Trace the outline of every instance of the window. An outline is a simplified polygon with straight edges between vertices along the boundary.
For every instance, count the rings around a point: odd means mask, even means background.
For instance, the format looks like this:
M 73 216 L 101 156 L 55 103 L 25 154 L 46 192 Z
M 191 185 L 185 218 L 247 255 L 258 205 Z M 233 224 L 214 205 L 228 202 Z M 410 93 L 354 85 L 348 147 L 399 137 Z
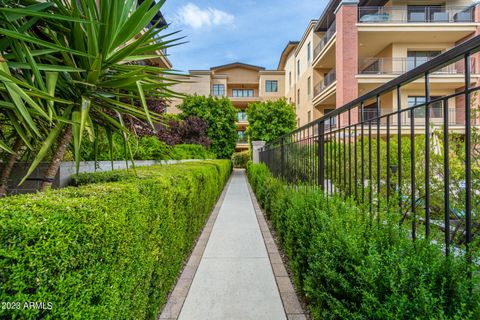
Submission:
M 297 89 L 297 104 L 300 104 L 300 89 Z
M 408 71 L 430 60 L 441 53 L 441 51 L 408 51 L 407 56 L 408 56 L 407 61 L 407 71 Z
M 253 97 L 254 95 L 254 90 L 252 89 L 232 89 L 232 96 L 235 97 Z
M 430 117 L 433 118 L 443 118 L 443 105 L 441 101 L 439 101 L 434 103 L 430 104 L 429 111 L 430 109 Z M 408 99 L 408 107 L 412 107 L 418 105 L 426 103 L 426 99 L 425 96 L 409 96 Z M 425 118 L 425 107 L 420 107 L 415 109 L 414 110 L 414 118 Z M 431 101 L 440 97 L 432 96 Z M 410 119 L 410 112 L 408 112 L 408 116 Z
M 266 92 L 278 92 L 278 81 L 276 80 L 266 80 Z
M 307 92 L 310 98 L 311 92 L 311 77 L 308 77 L 307 82 Z
M 311 121 L 311 111 L 308 111 L 307 116 L 308 120 L 307 123 L 310 123 Z
M 225 94 L 225 88 L 224 84 L 214 84 L 213 87 L 213 95 L 216 96 L 224 96 Z
M 310 65 L 311 59 L 311 44 L 310 41 L 307 45 L 307 60 L 309 65 Z
M 297 80 L 299 78 L 300 74 L 300 60 L 297 60 Z
M 289 87 L 291 87 L 291 70 L 289 73 Z
M 300 120 L 301 119 L 297 118 L 297 126 L 299 129 L 300 125 Z

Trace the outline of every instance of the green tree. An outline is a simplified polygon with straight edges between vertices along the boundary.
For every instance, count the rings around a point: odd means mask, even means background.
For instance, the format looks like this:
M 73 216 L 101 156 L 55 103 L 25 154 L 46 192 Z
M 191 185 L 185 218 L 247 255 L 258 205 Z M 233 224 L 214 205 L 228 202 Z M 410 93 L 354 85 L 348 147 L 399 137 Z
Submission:
M 182 111 L 182 117 L 196 116 L 207 122 L 209 126 L 207 132 L 207 136 L 212 142 L 210 147 L 212 152 L 216 154 L 217 158 L 222 159 L 229 159 L 234 151 L 237 137 L 236 128 L 236 110 L 230 100 L 226 98 L 207 97 L 194 95 L 196 96 L 187 96 L 179 107 Z
M 291 131 L 296 127 L 295 114 L 294 107 L 290 104 L 288 104 L 284 98 L 280 100 L 254 103 L 249 104 L 247 111 L 249 126 L 246 131 L 250 141 L 258 140 L 270 142 L 278 137 Z
M 141 3 L 133 0 L 88 0 L 80 1 L 60 0 L 32 1 L 0 1 L 0 74 L 0 100 L 6 101 L 2 105 L 2 111 L 14 125 L 18 138 L 14 146 L 22 144 L 33 151 L 34 159 L 27 175 L 31 174 L 37 165 L 51 153 L 51 158 L 41 189 L 48 188 L 56 174 L 64 154 L 72 142 L 78 171 L 81 146 L 85 136 L 94 141 L 99 127 L 107 128 L 109 132 L 122 132 L 126 140 L 131 133 L 124 123 L 129 119 L 143 120 L 153 127 L 155 122 L 160 122 L 160 115 L 148 110 L 147 98 L 158 99 L 170 96 L 164 88 L 170 85 L 163 77 L 165 71 L 160 68 L 144 65 L 139 62 L 158 57 L 158 52 L 174 44 L 162 32 L 165 28 L 156 17 L 164 1 L 145 0 Z M 0 141 L 0 147 L 16 157 L 17 151 Z

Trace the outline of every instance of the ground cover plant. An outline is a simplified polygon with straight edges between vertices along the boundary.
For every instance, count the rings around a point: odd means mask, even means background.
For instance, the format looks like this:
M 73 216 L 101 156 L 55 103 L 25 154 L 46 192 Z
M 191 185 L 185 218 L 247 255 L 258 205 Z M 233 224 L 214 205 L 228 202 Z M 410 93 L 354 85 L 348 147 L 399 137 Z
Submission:
M 398 215 L 391 212 L 383 213 L 379 219 L 359 209 L 354 203 L 339 196 L 325 198 L 320 190 L 299 185 L 290 187 L 273 177 L 266 166 L 249 164 L 248 169 L 249 180 L 259 200 L 276 231 L 286 255 L 297 285 L 304 294 L 314 319 L 476 319 L 480 313 L 480 283 L 478 266 L 469 263 L 462 254 L 445 257 L 441 246 L 419 237 L 415 242 L 409 238 L 410 230 L 398 224 Z
M 216 160 L 173 165 L 136 168 L 137 173 L 122 171 L 91 174 L 90 179 L 84 178 L 82 187 L 71 187 L 39 193 L 5 198 L 0 201 L 0 300 L 7 303 L 20 302 L 21 306 L 8 309 L 0 308 L 0 319 L 156 319 L 194 241 L 204 224 L 231 172 L 230 160 Z M 52 303 L 51 308 L 39 309 L 25 309 L 23 303 L 29 301 Z

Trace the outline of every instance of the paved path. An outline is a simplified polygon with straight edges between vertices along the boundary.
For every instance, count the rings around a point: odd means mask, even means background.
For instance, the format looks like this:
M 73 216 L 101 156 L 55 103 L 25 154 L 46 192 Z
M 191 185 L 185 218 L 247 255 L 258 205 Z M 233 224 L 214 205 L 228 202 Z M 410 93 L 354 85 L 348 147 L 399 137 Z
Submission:
M 245 174 L 241 171 L 235 171 L 229 185 L 224 201 L 214 225 L 208 242 L 179 317 L 180 320 L 217 319 L 265 319 L 273 319 L 277 320 L 286 319 L 285 313 L 262 235 L 248 189 Z

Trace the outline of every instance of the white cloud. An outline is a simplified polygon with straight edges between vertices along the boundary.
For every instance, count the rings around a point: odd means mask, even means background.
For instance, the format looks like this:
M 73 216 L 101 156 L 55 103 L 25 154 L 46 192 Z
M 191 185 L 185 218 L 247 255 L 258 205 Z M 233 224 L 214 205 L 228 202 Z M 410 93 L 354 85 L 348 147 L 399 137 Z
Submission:
M 176 21 L 181 24 L 190 26 L 195 29 L 199 29 L 205 26 L 211 27 L 209 26 L 227 25 L 232 24 L 234 20 L 234 16 L 228 13 L 214 8 L 210 8 L 202 9 L 192 3 L 188 3 L 178 9 L 176 16 Z

